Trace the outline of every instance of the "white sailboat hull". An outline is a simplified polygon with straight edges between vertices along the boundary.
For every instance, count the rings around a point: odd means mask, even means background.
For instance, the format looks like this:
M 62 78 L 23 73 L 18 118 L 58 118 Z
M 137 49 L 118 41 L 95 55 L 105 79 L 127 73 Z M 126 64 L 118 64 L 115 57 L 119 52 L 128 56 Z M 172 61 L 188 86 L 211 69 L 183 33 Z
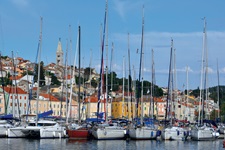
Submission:
M 8 131 L 8 138 L 23 138 L 27 136 L 21 131 L 26 127 L 21 126 L 19 127 L 9 128 Z
M 62 138 L 67 137 L 66 131 L 65 127 L 38 127 L 34 126 L 36 127 L 21 127 L 9 128 L 8 131 L 8 137 L 11 138 L 43 138 Z
M 101 140 L 108 139 L 121 139 L 125 138 L 125 136 L 126 130 L 124 128 L 120 127 L 113 127 L 110 126 L 106 127 L 99 127 L 95 128 L 92 130 L 92 134 L 96 140 L 97 139 Z
M 13 127 L 13 125 L 6 122 L 2 122 L 4 121 L 0 122 L 0 137 L 7 137 L 8 135 L 8 129 Z
M 55 128 L 41 128 L 40 131 L 40 138 L 63 138 L 67 137 L 66 131 L 65 127 L 59 127 Z
M 219 133 L 214 131 L 212 128 L 206 128 L 200 129 L 202 128 L 196 129 L 198 128 L 191 130 L 191 136 L 192 140 L 199 140 L 197 141 L 204 140 L 214 140 L 218 138 L 219 137 Z
M 44 120 L 40 120 L 39 122 L 38 120 L 38 124 L 39 125 L 35 126 L 35 122 L 30 121 L 28 125 L 27 125 L 11 128 L 8 129 L 8 137 L 11 138 L 23 138 L 21 137 L 28 138 L 60 138 L 67 137 L 66 130 L 66 128 L 58 124 L 57 122 L 53 121 Z
M 133 128 L 129 129 L 129 135 L 131 139 L 142 140 L 147 139 L 145 140 L 150 139 L 156 139 L 157 135 L 157 130 L 153 128 L 147 127 L 141 127 L 137 128 Z
M 187 130 L 184 129 L 180 127 L 169 127 L 164 129 L 163 128 L 161 136 L 163 140 L 184 140 L 182 139 L 187 138 L 188 134 L 189 135 Z

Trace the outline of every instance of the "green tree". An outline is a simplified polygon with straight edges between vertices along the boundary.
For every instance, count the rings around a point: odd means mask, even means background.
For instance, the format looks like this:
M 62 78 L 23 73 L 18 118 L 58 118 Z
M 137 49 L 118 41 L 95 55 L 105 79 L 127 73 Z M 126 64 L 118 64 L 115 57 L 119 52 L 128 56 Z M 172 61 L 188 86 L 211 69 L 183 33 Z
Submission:
M 52 72 L 47 72 L 47 73 L 51 78 L 51 85 L 61 85 L 61 83 L 55 75 L 56 74 L 50 73 Z
M 42 60 L 40 63 L 40 79 L 39 86 L 41 87 L 45 85 L 45 71 L 43 67 L 44 67 L 44 63 Z M 34 82 L 37 82 L 38 78 L 38 64 L 35 64 L 34 77 Z

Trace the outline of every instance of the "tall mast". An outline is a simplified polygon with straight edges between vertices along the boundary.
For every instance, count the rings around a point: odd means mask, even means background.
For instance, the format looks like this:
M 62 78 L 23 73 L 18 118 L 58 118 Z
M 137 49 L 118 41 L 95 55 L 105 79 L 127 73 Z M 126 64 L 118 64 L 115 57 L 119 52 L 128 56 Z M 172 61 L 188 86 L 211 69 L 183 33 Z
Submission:
M 203 100 L 209 100 L 208 91 L 208 53 L 207 44 L 207 40 L 206 25 L 206 21 L 204 17 L 204 22 L 205 28 L 204 30 L 205 34 L 205 39 L 203 40 L 205 40 L 204 44 L 205 56 L 205 88 L 204 86 L 205 90 L 205 99 Z M 203 113 L 204 111 L 204 107 L 203 108 Z M 207 116 L 210 117 L 210 116 L 211 115 Z M 204 102 L 203 105 L 204 106 Z M 210 119 L 209 117 L 208 119 Z
M 172 104 L 171 102 L 172 100 L 170 96 L 172 95 L 171 90 L 172 87 L 171 86 L 172 70 L 172 63 L 173 49 L 173 39 L 171 39 L 171 43 L 170 58 L 169 72 L 168 85 L 168 89 L 167 100 L 166 105 L 165 120 L 165 125 L 166 127 L 166 123 L 167 117 L 170 115 L 167 113 L 171 113 L 171 104 Z M 170 120 L 172 119 L 171 117 Z M 171 121 L 170 122 L 171 124 Z
M 15 98 L 14 93 L 15 95 L 15 90 L 14 89 L 12 85 L 13 92 L 12 97 L 12 105 L 13 103 L 12 108 L 13 117 L 15 117 Z M 14 54 L 12 50 L 12 59 L 13 57 L 12 62 L 13 60 L 12 65 L 13 65 L 12 68 L 14 69 L 13 74 L 13 80 L 15 80 L 15 71 L 14 67 L 15 69 L 14 60 Z M 13 86 L 13 81 L 12 84 Z
M 154 51 L 152 48 L 152 76 L 151 91 L 151 106 L 150 104 L 152 112 L 151 113 L 151 117 L 153 120 L 154 110 L 154 83 L 155 85 L 154 80 L 155 80 L 154 75 Z
M 68 76 L 68 41 L 67 39 L 66 53 L 65 68 L 65 77 L 66 83 L 65 87 L 66 91 L 66 113 L 68 110 L 68 88 L 67 84 Z M 62 102 L 61 100 L 60 114 L 62 117 Z M 63 93 L 62 96 L 63 98 Z
M 43 19 L 41 16 L 40 21 L 41 19 L 40 28 L 40 32 L 39 43 L 38 58 L 38 73 L 37 88 L 37 97 L 36 106 L 37 104 L 36 109 L 36 126 L 37 126 L 39 118 L 38 117 L 38 112 L 39 108 L 38 110 L 39 104 L 39 86 L 40 82 L 39 84 L 40 80 L 40 65 L 41 57 L 42 43 L 42 25 Z
M 131 105 L 130 106 L 129 108 L 129 104 L 128 107 L 129 109 L 130 107 L 130 112 L 128 108 L 128 116 L 130 119 L 130 116 L 132 120 L 133 119 L 132 106 L 132 88 L 129 87 L 132 87 L 132 80 L 131 75 L 130 60 L 130 46 L 129 42 L 130 44 L 129 36 L 129 32 L 128 35 L 128 67 L 129 71 L 128 76 L 128 96 L 129 98 L 128 99 Z
M 218 118 L 220 118 L 220 96 L 219 98 L 220 92 L 220 88 L 219 75 L 218 61 L 218 58 L 217 61 L 217 78 L 218 82 L 217 91 L 217 99 L 218 109 L 219 107 L 218 112 Z
M 106 43 L 105 48 L 106 46 L 106 95 L 105 93 L 106 97 L 106 108 L 105 117 L 105 121 L 108 122 L 108 0 L 106 0 L 106 25 L 105 23 L 106 29 Z
M 186 87 L 187 95 L 187 106 L 185 107 L 188 107 L 188 111 L 187 116 L 187 120 L 190 121 L 189 115 L 190 113 L 189 106 L 188 106 L 189 102 L 189 91 L 188 87 L 189 89 L 188 80 L 188 65 L 186 68 L 186 77 L 187 83 Z
M 174 69 L 173 74 L 173 85 L 172 83 L 173 87 L 172 91 L 173 90 L 172 92 L 174 92 L 173 105 L 173 111 L 174 113 L 173 118 L 175 118 L 175 109 L 178 108 L 178 104 L 177 93 L 177 78 L 176 63 L 176 49 L 174 49 L 174 53 L 173 57 L 174 55 L 173 60 L 173 71 Z
M 125 82 L 124 84 L 125 80 L 125 68 L 124 70 L 125 66 L 125 58 L 123 55 L 123 81 L 122 94 L 122 118 L 124 115 L 124 90 Z
M 76 80 L 74 76 L 75 74 L 75 69 L 77 56 L 78 46 L 79 38 L 79 34 L 78 32 L 77 37 L 76 49 L 74 57 L 73 68 L 72 75 L 71 76 L 73 81 L 72 82 L 70 89 L 70 95 L 69 108 L 67 112 L 67 117 L 66 121 L 68 124 L 68 118 L 69 118 L 71 114 L 70 113 L 71 108 L 72 96 L 73 90 L 72 92 L 73 87 L 73 83 L 76 87 Z
M 137 107 L 138 109 L 137 104 L 137 97 L 135 97 L 134 103 L 135 103 L 134 107 L 132 103 L 131 102 L 132 111 L 133 109 L 132 114 L 133 118 L 132 118 L 133 120 L 135 115 L 135 117 L 139 116 L 137 114 Z M 135 79 L 133 82 L 133 86 L 132 89 L 134 92 L 135 93 L 136 93 L 136 73 L 134 65 L 133 66 L 133 79 Z
M 78 63 L 79 73 L 78 74 L 79 78 L 79 82 L 78 87 L 79 87 L 78 96 L 78 119 L 79 123 L 81 123 L 81 119 L 80 108 L 80 101 L 81 103 L 80 98 L 81 94 L 80 93 L 81 79 L 80 74 L 81 60 L 81 44 L 80 46 L 81 42 L 80 38 L 81 39 L 80 35 L 81 37 L 80 31 L 81 33 L 81 28 L 79 25 L 78 30 L 78 41 L 79 39 L 78 43 Z
M 110 90 L 112 93 L 113 89 L 113 73 L 112 69 L 113 63 L 113 57 L 114 45 L 112 41 L 111 57 L 110 67 L 111 81 L 111 88 Z
M 206 21 L 204 16 L 204 22 L 203 37 L 203 42 L 202 57 L 201 73 L 200 88 L 200 99 L 199 101 L 201 105 L 199 105 L 199 114 L 198 118 L 199 122 L 198 120 L 198 125 L 203 123 L 203 119 L 204 115 L 203 117 L 204 109 L 204 99 L 202 94 L 203 86 L 203 82 L 204 72 L 205 74 L 206 75 L 207 75 L 207 69 L 204 67 L 206 67 L 205 62 L 206 61 L 205 58 L 206 60 L 205 55 L 206 57 L 205 52 L 206 54 L 205 48 L 206 44 L 205 46 L 206 38 Z M 205 82 L 206 80 L 206 76 L 205 77 Z
M 104 23 L 103 36 L 101 43 L 101 62 L 100 67 L 101 65 L 100 70 L 100 75 L 98 89 L 98 96 L 97 111 L 97 121 L 98 123 L 99 110 L 101 99 L 100 100 L 102 86 L 103 82 L 102 80 L 103 68 L 104 68 L 103 65 L 104 47 L 105 33 L 106 28 L 106 24 L 107 10 L 107 0 L 106 1 L 106 5 L 105 14 Z
M 142 31 L 141 46 L 140 59 L 139 74 L 139 84 L 138 91 L 140 92 L 139 94 L 141 94 L 141 106 L 142 108 L 143 102 L 143 88 L 140 86 L 143 86 L 143 77 L 142 73 L 143 69 L 143 58 L 142 60 L 143 54 L 143 49 L 144 33 L 144 7 L 143 5 L 142 20 Z M 141 108 L 141 124 L 143 124 L 143 109 Z M 138 105 L 139 101 L 139 99 L 140 95 L 139 95 L 137 101 L 137 109 L 136 111 L 140 110 L 139 109 Z M 142 85 L 140 85 L 141 79 L 142 81 Z
M 89 65 L 90 71 L 90 86 L 89 84 L 90 88 L 91 89 L 92 84 L 91 86 L 92 76 L 92 71 L 91 67 L 92 61 L 92 49 L 90 49 L 90 61 Z M 88 99 L 88 103 L 87 114 L 87 118 L 90 118 L 90 100 L 91 94 L 91 90 L 89 91 L 90 93 Z
M 114 45 L 112 41 L 111 55 L 110 69 L 111 81 L 111 86 L 110 90 L 111 94 L 111 102 L 110 100 L 111 104 L 111 108 L 110 113 L 111 111 L 111 117 L 112 115 L 112 107 L 113 109 L 112 103 L 113 99 L 112 95 L 113 89 L 113 73 L 112 69 L 113 63 L 113 57 Z

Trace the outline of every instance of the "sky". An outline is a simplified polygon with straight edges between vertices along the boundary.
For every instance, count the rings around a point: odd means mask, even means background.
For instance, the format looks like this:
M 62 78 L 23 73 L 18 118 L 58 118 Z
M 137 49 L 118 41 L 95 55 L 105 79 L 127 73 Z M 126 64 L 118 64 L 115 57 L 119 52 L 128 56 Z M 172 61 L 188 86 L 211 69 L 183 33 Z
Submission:
M 219 79 L 220 85 L 225 85 L 225 79 L 225 0 L 213 0 L 189 0 L 187 1 L 175 0 L 108 0 L 108 26 L 107 38 L 108 45 L 104 50 L 104 63 L 108 62 L 108 68 L 116 72 L 118 77 L 128 76 L 128 44 L 130 51 L 130 62 L 132 77 L 138 79 L 140 57 L 142 26 L 142 17 L 144 18 L 143 51 L 143 75 L 144 80 L 151 80 L 152 73 L 151 69 L 152 59 L 152 48 L 154 51 L 155 75 L 156 84 L 162 87 L 167 87 L 168 83 L 171 40 L 172 38 L 176 56 L 176 85 L 179 90 L 192 89 L 200 88 L 201 70 L 201 64 L 203 44 L 203 31 L 204 23 L 203 18 L 206 17 L 207 26 L 206 30 L 207 34 L 208 62 L 209 69 L 208 78 L 208 83 L 209 87 L 218 86 L 217 69 L 217 62 L 218 60 Z M 50 63 L 56 63 L 56 51 L 59 38 L 61 39 L 64 55 L 68 52 L 67 60 L 69 64 L 77 64 L 77 44 L 78 26 L 81 26 L 81 56 L 82 67 L 90 67 L 95 68 L 99 72 L 101 48 L 102 30 L 104 24 L 105 6 L 106 0 L 21 0 L 0 0 L 0 50 L 2 55 L 21 57 L 32 62 L 36 61 L 39 36 L 40 32 L 40 17 L 43 17 L 42 30 L 42 48 L 41 59 L 46 65 Z M 188 78 L 186 72 L 188 67 Z M 128 32 L 129 34 L 129 43 L 128 40 Z

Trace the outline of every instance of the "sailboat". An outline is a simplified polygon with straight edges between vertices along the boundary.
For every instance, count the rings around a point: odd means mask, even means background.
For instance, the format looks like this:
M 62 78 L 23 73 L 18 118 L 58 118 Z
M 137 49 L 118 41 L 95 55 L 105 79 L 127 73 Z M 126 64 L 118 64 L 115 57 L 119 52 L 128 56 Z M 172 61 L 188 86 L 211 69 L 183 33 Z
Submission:
M 137 109 L 136 107 L 136 118 L 135 122 L 133 122 L 129 128 L 129 135 L 131 139 L 140 140 L 156 139 L 158 134 L 157 129 L 154 125 L 153 120 L 153 118 L 150 123 L 144 122 L 143 121 L 143 77 L 142 77 L 143 63 L 142 54 L 143 56 L 143 47 L 144 29 L 144 12 L 143 10 L 142 25 L 142 34 L 141 43 L 140 60 L 139 77 L 139 84 L 138 88 L 139 92 L 137 93 L 141 93 L 141 113 L 140 123 L 137 118 L 139 108 L 138 103 L 139 105 L 139 95 L 136 102 Z M 142 88 L 140 84 L 141 82 L 141 76 L 142 78 Z
M 204 23 L 203 38 L 203 42 L 202 59 L 201 74 L 200 89 L 200 93 L 199 108 L 199 112 L 197 125 L 191 130 L 191 138 L 194 140 L 214 140 L 218 138 L 219 137 L 219 133 L 215 131 L 213 127 L 212 126 L 211 122 L 204 120 L 204 98 L 207 100 L 208 96 L 208 87 L 205 87 L 205 97 L 203 97 L 203 93 L 202 95 L 203 90 L 202 85 L 203 81 L 203 77 L 204 77 L 204 81 L 207 82 L 208 68 L 208 57 L 206 43 L 207 39 L 206 30 L 206 20 L 204 17 Z M 207 83 L 204 84 L 207 86 Z M 217 126 L 215 123 L 214 126 Z
M 92 134 L 95 139 L 107 140 L 110 139 L 123 139 L 125 136 L 126 130 L 121 125 L 120 127 L 118 123 L 109 122 L 108 119 L 108 105 L 107 107 L 108 101 L 108 69 L 107 71 L 108 61 L 106 57 L 106 93 L 104 95 L 105 99 L 106 97 L 105 118 L 105 122 L 101 124 L 99 124 L 97 123 L 92 129 Z M 107 31 L 107 24 L 108 6 L 108 1 L 106 0 L 106 7 L 105 12 L 104 27 L 103 36 L 101 44 L 102 47 L 101 52 L 102 50 L 101 56 L 101 60 L 100 77 L 99 81 L 100 80 L 98 88 L 98 97 L 97 114 L 97 118 L 99 115 L 99 110 L 101 99 L 100 100 L 101 90 L 102 88 L 100 87 L 103 87 L 103 77 L 102 79 L 103 73 L 103 59 L 104 49 L 105 31 Z M 108 40 L 106 37 L 106 45 L 108 45 Z M 107 55 L 108 49 L 106 49 L 106 55 Z M 109 56 L 105 56 L 107 57 Z M 98 118 L 97 119 L 98 121 Z
M 80 71 L 80 54 L 81 56 L 80 51 L 81 53 L 80 46 L 80 32 L 81 30 L 79 25 L 78 30 L 78 45 L 79 65 L 78 63 L 79 67 L 79 92 L 78 97 L 79 109 L 78 114 L 79 112 L 79 119 L 78 117 L 79 121 L 78 124 L 74 123 L 73 123 L 69 125 L 67 130 L 68 136 L 71 139 L 89 139 L 90 137 L 90 131 L 89 133 L 91 126 L 87 124 L 81 124 L 80 107 L 80 88 L 81 84 Z
M 172 96 L 176 94 L 173 93 L 173 82 L 172 84 L 174 76 L 173 69 L 175 72 L 175 62 L 172 61 L 175 60 L 175 55 L 173 55 L 173 39 L 171 39 L 171 43 L 170 60 L 169 74 L 168 85 L 167 103 L 166 109 L 165 120 L 164 130 L 163 128 L 162 132 L 162 136 L 161 136 L 163 140 L 182 140 L 186 139 L 189 135 L 187 129 L 178 126 L 178 122 L 177 121 L 174 125 L 173 123 L 175 120 L 175 115 L 173 118 L 173 112 L 176 112 L 172 109 L 174 109 L 174 104 L 175 100 L 178 101 Z M 169 124 L 166 124 L 167 117 L 169 120 Z M 173 58 L 174 56 L 174 60 Z
M 65 127 L 61 126 L 58 122 L 50 120 L 40 120 L 41 115 L 39 114 L 38 113 L 39 92 L 40 71 L 41 46 L 42 38 L 42 23 L 43 19 L 41 16 L 41 26 L 40 37 L 38 47 L 38 71 L 38 78 L 37 85 L 38 83 L 37 89 L 36 112 L 36 119 L 33 119 L 31 120 L 27 123 L 17 127 L 8 129 L 8 137 L 13 138 L 21 137 L 30 138 L 58 138 L 67 137 L 66 131 Z M 49 112 L 52 113 L 52 111 Z M 34 115 L 31 116 L 34 117 Z

